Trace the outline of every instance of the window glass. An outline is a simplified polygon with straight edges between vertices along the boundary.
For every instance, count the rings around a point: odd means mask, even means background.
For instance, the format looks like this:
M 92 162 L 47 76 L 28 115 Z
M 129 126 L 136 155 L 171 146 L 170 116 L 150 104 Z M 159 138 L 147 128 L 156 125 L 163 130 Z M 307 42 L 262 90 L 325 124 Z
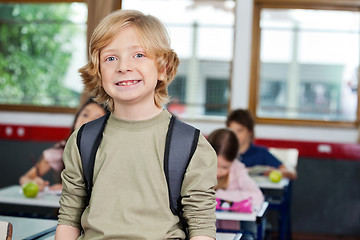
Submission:
M 77 69 L 86 63 L 86 30 L 87 8 L 86 3 L 74 3 L 34 4 L 23 3 L 19 4 L 9 3 L 0 3 L 0 104 L 74 107 L 78 105 L 80 95 L 82 91 L 81 79 Z
M 295 9 L 265 9 L 261 9 L 260 22 L 261 27 L 259 97 L 256 109 L 256 115 L 261 118 L 274 118 L 354 122 L 356 118 L 358 96 L 357 96 L 359 56 L 360 30 L 360 12 L 325 10 Z
M 227 111 L 228 92 L 230 76 L 230 67 L 232 59 L 233 50 L 235 1 L 231 0 L 214 0 L 208 1 L 186 0 L 122 0 L 122 9 L 135 9 L 147 14 L 153 15 L 161 20 L 167 28 L 170 36 L 172 48 L 176 51 L 180 59 L 180 64 L 177 75 L 173 83 L 169 87 L 169 92 L 173 100 L 168 106 L 169 110 L 184 116 L 198 116 L 205 115 L 222 116 L 226 115 Z

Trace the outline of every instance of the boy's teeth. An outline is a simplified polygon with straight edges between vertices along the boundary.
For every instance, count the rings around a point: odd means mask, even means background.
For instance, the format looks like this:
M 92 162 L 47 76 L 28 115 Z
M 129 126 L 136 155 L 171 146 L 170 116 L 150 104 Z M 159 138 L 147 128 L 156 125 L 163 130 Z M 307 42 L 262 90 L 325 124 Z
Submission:
M 138 80 L 136 80 L 132 81 L 122 82 L 119 84 L 122 86 L 130 85 L 134 84 L 138 82 Z

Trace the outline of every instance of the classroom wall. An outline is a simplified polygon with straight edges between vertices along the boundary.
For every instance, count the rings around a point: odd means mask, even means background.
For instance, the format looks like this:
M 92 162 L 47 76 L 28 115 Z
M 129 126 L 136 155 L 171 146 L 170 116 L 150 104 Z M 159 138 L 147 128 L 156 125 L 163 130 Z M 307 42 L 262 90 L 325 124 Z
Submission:
M 327 234 L 341 236 L 355 236 L 360 237 L 360 162 L 341 159 L 323 159 L 307 157 L 306 158 L 300 157 L 298 164 L 299 177 L 294 183 L 293 187 L 292 204 L 292 226 L 293 232 L 302 233 L 308 233 Z
M 0 170 L 0 188 L 5 187 L 11 185 L 18 184 L 19 177 L 21 176 L 33 166 L 31 159 L 32 154 L 37 161 L 39 159 L 43 150 L 53 145 L 55 143 L 53 142 L 23 141 L 6 140 L 0 139 L 0 161 L 1 165 Z M 45 176 L 45 178 L 50 181 L 53 182 L 52 174 L 50 173 Z

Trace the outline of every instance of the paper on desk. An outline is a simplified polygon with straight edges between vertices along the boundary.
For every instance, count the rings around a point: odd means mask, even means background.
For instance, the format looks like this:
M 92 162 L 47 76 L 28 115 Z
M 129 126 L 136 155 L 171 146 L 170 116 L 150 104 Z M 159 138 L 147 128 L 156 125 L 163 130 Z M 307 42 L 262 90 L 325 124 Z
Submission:
M 269 171 L 270 167 L 269 166 L 261 165 L 255 165 L 257 166 L 249 167 L 247 168 L 249 175 L 252 176 L 262 175 L 266 172 Z
M 61 191 L 63 190 L 59 189 L 61 190 L 54 190 L 50 189 L 47 185 L 44 189 L 43 193 L 49 194 L 56 195 L 60 196 L 61 195 Z

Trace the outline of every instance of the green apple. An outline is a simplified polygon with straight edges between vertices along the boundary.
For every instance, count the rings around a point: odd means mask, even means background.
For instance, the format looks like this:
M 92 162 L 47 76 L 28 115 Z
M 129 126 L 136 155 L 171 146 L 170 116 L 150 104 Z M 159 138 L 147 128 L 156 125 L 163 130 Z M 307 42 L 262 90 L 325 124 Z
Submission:
M 281 180 L 282 176 L 282 173 L 278 170 L 274 170 L 270 172 L 269 177 L 270 181 L 275 182 L 273 183 L 277 183 Z
M 34 182 L 29 182 L 25 184 L 24 183 L 23 188 L 22 186 L 24 196 L 28 197 L 29 198 L 35 198 L 37 195 L 39 191 L 39 185 Z

